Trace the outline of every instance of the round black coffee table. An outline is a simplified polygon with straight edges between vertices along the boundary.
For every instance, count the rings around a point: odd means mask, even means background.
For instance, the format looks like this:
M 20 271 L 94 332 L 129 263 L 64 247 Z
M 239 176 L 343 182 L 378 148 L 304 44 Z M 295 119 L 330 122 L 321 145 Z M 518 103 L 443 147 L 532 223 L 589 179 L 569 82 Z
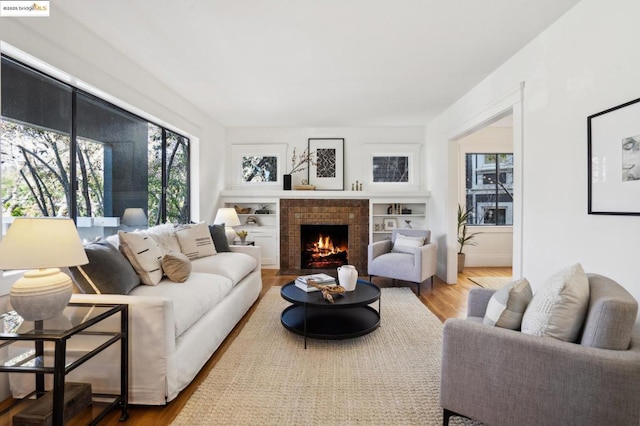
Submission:
M 346 292 L 341 296 L 334 296 L 334 303 L 329 302 L 323 298 L 320 291 L 307 293 L 295 286 L 294 281 L 284 285 L 281 290 L 281 296 L 292 304 L 281 313 L 281 322 L 286 329 L 305 337 L 305 349 L 307 337 L 322 339 L 343 339 L 361 336 L 370 333 L 380 325 L 380 290 L 375 284 L 362 280 L 357 280 L 356 291 Z M 368 306 L 378 300 L 378 310 Z

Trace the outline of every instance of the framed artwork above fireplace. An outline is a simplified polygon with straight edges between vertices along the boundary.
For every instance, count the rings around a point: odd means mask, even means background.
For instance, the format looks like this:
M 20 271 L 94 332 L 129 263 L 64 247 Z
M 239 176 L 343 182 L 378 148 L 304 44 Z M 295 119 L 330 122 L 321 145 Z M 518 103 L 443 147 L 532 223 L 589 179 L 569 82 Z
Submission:
M 344 190 L 344 138 L 308 138 L 308 152 L 312 152 L 315 163 L 309 164 L 308 173 L 308 178 L 309 184 L 314 185 L 317 190 Z

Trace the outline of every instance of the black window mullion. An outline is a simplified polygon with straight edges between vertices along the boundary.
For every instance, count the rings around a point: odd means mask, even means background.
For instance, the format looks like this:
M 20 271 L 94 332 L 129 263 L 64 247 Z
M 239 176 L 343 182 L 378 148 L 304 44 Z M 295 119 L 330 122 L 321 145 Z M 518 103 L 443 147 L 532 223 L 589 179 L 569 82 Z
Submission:
M 187 208 L 189 219 L 191 219 L 190 213 L 191 209 L 191 194 L 190 190 L 191 186 L 191 175 L 190 170 L 191 170 L 190 166 L 191 162 L 191 145 L 189 139 L 183 138 L 187 148 L 186 153 L 187 151 L 187 192 L 186 196 Z
M 162 151 L 161 156 L 162 160 L 161 175 L 162 185 L 160 205 L 160 213 L 161 223 L 165 223 L 167 218 L 167 192 L 168 184 L 167 161 L 167 130 L 163 127 L 161 128 L 162 140 Z
M 495 200 L 494 221 L 494 225 L 498 225 L 499 200 L 500 194 L 499 189 L 499 154 L 495 152 Z
M 78 213 L 77 204 L 77 194 L 78 186 L 76 164 L 77 166 L 77 96 L 77 90 L 72 90 L 72 102 L 71 123 L 70 148 L 70 180 L 69 184 L 70 198 L 69 215 L 77 224 L 77 217 Z

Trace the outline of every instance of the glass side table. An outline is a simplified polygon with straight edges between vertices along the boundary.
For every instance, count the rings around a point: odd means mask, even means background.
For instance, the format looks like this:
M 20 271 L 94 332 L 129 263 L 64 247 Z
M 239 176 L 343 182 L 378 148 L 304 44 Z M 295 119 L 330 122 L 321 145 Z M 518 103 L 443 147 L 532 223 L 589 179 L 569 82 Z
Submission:
M 118 304 L 70 303 L 59 317 L 41 321 L 26 321 L 15 312 L 11 311 L 0 315 L 0 372 L 35 374 L 36 390 L 28 396 L 39 398 L 45 394 L 45 374 L 53 375 L 53 425 L 63 425 L 65 377 L 70 372 L 115 343 L 120 342 L 120 394 L 92 394 L 92 398 L 99 407 L 105 407 L 93 419 L 90 424 L 97 424 L 112 408 L 119 406 L 121 410 L 121 421 L 128 419 L 128 304 Z M 67 343 L 81 336 L 92 336 L 84 339 L 80 353 L 74 348 L 75 353 L 73 357 L 67 356 Z M 116 327 L 106 327 L 104 321 L 118 313 L 120 317 Z M 105 331 L 110 328 L 118 328 L 117 330 Z M 53 357 L 47 355 L 53 350 Z

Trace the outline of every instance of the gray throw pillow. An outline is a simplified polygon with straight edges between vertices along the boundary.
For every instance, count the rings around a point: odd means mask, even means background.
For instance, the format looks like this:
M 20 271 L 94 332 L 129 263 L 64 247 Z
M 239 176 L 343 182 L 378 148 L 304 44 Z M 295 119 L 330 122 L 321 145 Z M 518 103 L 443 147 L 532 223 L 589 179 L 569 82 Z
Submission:
M 495 292 L 489 301 L 483 321 L 486 325 L 516 330 L 520 329 L 523 315 L 533 296 L 529 282 L 525 278 L 521 278 L 510 283 Z
M 85 246 L 85 251 L 89 261 L 88 264 L 68 268 L 79 290 L 88 294 L 127 294 L 141 283 L 139 278 L 130 263 L 118 249 L 105 240 L 94 242 Z
M 542 289 L 534 295 L 526 310 L 522 319 L 521 329 L 523 333 L 538 336 L 547 336 L 570 342 L 577 342 L 589 304 L 590 292 L 588 279 L 581 265 L 577 263 L 561 270 L 547 279 Z
M 209 225 L 209 230 L 215 246 L 217 252 L 230 252 L 231 250 L 227 238 L 225 228 L 225 223 L 219 224 Z

